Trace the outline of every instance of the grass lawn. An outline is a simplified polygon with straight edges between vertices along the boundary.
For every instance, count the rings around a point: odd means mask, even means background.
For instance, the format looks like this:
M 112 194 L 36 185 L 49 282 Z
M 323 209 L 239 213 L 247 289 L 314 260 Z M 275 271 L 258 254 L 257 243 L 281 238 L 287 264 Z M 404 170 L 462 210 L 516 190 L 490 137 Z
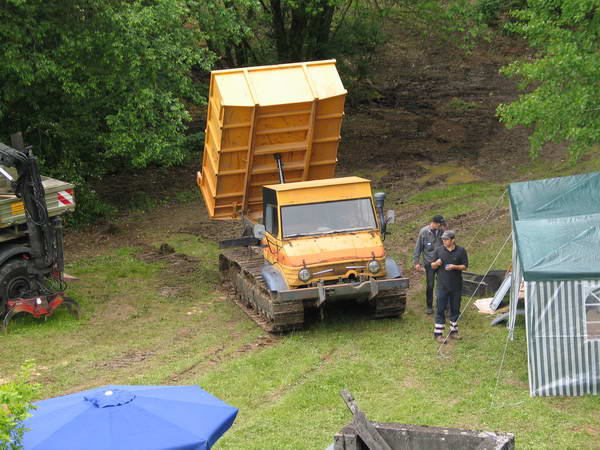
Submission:
M 74 260 L 66 270 L 82 279 L 70 285 L 69 294 L 81 302 L 83 317 L 79 322 L 61 311 L 44 323 L 25 316 L 13 322 L 8 336 L 1 336 L 0 382 L 11 379 L 26 359 L 36 360 L 36 380 L 42 384 L 41 399 L 107 384 L 197 384 L 241 410 L 235 424 L 215 447 L 222 449 L 325 449 L 332 441 L 334 433 L 352 419 L 338 392 L 347 387 L 370 419 L 424 425 L 515 432 L 518 448 L 543 449 L 571 449 L 600 448 L 600 397 L 564 398 L 530 398 L 528 388 L 524 323 L 518 322 L 515 340 L 508 342 L 506 328 L 489 326 L 490 316 L 480 315 L 465 297 L 461 331 L 466 339 L 442 347 L 432 341 L 432 318 L 424 314 L 424 293 L 419 276 L 409 271 L 412 283 L 407 312 L 401 320 L 368 320 L 360 308 L 330 309 L 325 319 L 311 324 L 305 331 L 279 336 L 266 335 L 227 298 L 218 281 L 216 244 L 189 233 L 173 233 L 165 241 L 175 252 L 160 251 L 161 240 L 133 246 L 99 251 L 95 256 Z M 389 192 L 388 207 L 395 207 L 400 222 L 391 226 L 386 243 L 390 254 L 409 267 L 416 231 L 436 213 L 444 214 L 458 233 L 458 244 L 468 246 L 472 271 L 481 273 L 490 268 L 506 268 L 510 264 L 511 244 L 503 245 L 510 232 L 504 183 L 495 181 L 424 188 L 411 195 Z M 536 177 L 584 172 L 586 165 L 553 167 L 546 170 L 540 162 L 529 173 Z

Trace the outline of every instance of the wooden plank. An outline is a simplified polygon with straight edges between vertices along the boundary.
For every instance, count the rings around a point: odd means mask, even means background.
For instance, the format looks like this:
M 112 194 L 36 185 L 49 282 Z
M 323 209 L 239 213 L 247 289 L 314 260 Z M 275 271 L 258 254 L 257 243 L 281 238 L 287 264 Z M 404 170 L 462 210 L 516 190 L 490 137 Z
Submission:
M 225 148 L 220 150 L 220 153 L 234 153 L 242 151 L 246 151 L 248 150 L 248 146 L 246 145 L 242 145 L 244 146 L 240 146 Z
M 271 144 L 256 146 L 254 154 L 257 155 L 265 155 L 279 153 L 284 154 L 288 152 L 301 151 L 306 150 L 306 141 L 300 142 L 294 142 L 283 144 Z
M 341 140 L 341 138 L 338 134 L 338 136 L 334 137 L 321 138 L 313 140 L 313 143 L 320 143 L 333 142 L 337 142 Z
M 343 118 L 344 114 L 345 113 L 331 113 L 329 114 L 323 114 L 316 117 L 316 120 L 322 120 L 336 118 Z
M 240 192 L 233 192 L 221 194 L 216 195 L 215 198 L 218 199 L 228 198 L 237 197 L 242 197 L 242 193 L 243 194 L 240 190 Z
M 257 116 L 259 120 L 260 119 L 270 118 L 277 117 L 283 117 L 288 116 L 299 115 L 310 114 L 311 110 L 290 110 L 292 111 L 287 111 L 268 113 L 261 113 Z
M 266 181 L 254 182 L 250 184 L 250 187 L 261 187 L 267 185 L 274 184 L 278 184 L 279 182 L 278 178 L 274 178 L 270 181 Z M 289 177 L 291 178 L 286 178 L 286 183 L 298 182 L 302 181 L 302 179 L 298 177 Z
M 249 127 L 253 125 L 252 122 L 238 122 L 240 123 L 226 124 L 222 125 L 221 128 L 223 129 L 227 129 L 244 128 Z
M 373 424 L 368 420 L 366 416 L 358 406 L 355 401 L 351 393 L 347 389 L 343 389 L 340 393 L 344 401 L 352 413 L 354 418 L 352 424 L 358 435 L 360 437 L 370 450 L 392 450 L 391 448 L 379 433 Z
M 295 126 L 283 128 L 271 128 L 260 130 L 255 133 L 257 136 L 260 135 L 268 135 L 280 133 L 286 133 L 300 131 L 304 131 L 309 130 L 309 127 L 302 125 L 304 126 Z
M 220 173 L 221 176 L 233 175 L 237 175 L 246 173 L 246 169 L 242 168 L 243 169 L 236 169 L 226 170 L 222 170 Z
M 333 165 L 337 163 L 337 160 L 325 160 L 321 161 L 315 161 L 310 163 L 310 167 L 328 165 Z
M 263 174 L 267 174 L 271 173 L 277 175 L 278 175 L 278 169 L 276 165 L 262 165 L 260 166 L 254 166 L 252 173 L 254 175 Z M 297 170 L 303 168 L 303 162 L 289 162 L 285 164 L 285 170 Z

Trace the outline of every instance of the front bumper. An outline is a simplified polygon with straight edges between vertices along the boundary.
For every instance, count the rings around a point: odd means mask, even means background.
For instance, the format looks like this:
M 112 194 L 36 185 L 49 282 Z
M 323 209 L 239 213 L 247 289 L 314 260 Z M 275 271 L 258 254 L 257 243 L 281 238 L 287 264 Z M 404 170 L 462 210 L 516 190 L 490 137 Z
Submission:
M 294 301 L 303 301 L 310 306 L 313 302 L 316 308 L 326 301 L 331 300 L 347 299 L 351 298 L 371 300 L 379 294 L 387 291 L 399 289 L 404 289 L 409 287 L 409 280 L 404 278 L 376 279 L 372 278 L 366 281 L 353 283 L 347 283 L 328 285 L 322 283 L 315 287 L 303 288 L 287 290 L 278 292 L 278 297 L 281 302 Z

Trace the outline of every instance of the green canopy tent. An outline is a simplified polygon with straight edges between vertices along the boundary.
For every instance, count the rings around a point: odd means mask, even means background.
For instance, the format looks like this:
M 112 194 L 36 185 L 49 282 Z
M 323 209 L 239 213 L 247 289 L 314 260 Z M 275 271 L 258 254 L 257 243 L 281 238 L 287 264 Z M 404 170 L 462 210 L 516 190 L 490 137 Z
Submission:
M 600 391 L 600 172 L 580 175 L 516 183 L 512 183 L 509 188 L 513 238 L 513 283 L 509 323 L 510 333 L 514 333 L 517 299 L 521 281 L 525 281 L 525 306 L 530 392 L 532 396 L 566 395 L 571 396 L 590 394 L 597 395 Z

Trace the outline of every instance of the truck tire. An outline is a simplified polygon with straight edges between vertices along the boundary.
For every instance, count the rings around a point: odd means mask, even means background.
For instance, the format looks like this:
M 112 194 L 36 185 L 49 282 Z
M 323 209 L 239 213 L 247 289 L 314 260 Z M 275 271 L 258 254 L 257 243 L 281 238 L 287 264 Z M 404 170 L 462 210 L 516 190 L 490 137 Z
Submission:
M 27 268 L 29 264 L 27 260 L 20 258 L 11 258 L 0 266 L 0 317 L 6 313 L 6 303 L 8 299 L 21 297 L 27 293 L 31 292 L 32 285 L 29 273 Z

